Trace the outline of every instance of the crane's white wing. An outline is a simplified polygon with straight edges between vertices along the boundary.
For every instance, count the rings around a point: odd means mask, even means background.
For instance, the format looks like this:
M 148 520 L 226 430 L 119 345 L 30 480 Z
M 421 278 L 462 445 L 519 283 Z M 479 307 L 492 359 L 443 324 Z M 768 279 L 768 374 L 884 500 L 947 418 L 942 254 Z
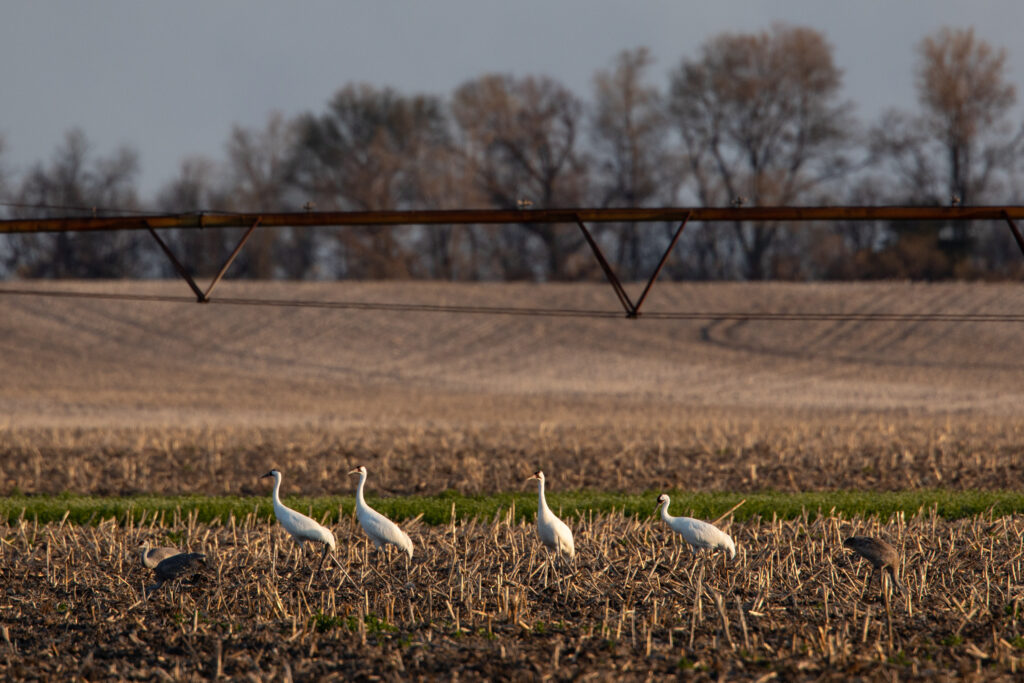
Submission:
M 275 514 L 278 520 L 294 539 L 301 541 L 311 541 L 327 544 L 331 549 L 335 549 L 335 539 L 332 532 L 307 516 L 282 505 L 278 507 L 275 505 Z
M 413 552 L 413 543 L 407 534 L 393 522 L 368 506 L 357 511 L 357 517 L 364 530 L 374 543 L 376 545 L 392 544 L 408 554 L 411 559 Z
M 538 518 L 538 532 L 542 542 L 546 546 L 570 557 L 574 557 L 574 539 L 570 528 L 551 511 L 542 511 Z
M 688 543 L 696 547 L 706 549 L 720 549 L 728 551 L 731 557 L 735 555 L 735 546 L 731 537 L 710 523 L 687 517 L 678 517 L 671 520 L 671 527 L 683 536 Z

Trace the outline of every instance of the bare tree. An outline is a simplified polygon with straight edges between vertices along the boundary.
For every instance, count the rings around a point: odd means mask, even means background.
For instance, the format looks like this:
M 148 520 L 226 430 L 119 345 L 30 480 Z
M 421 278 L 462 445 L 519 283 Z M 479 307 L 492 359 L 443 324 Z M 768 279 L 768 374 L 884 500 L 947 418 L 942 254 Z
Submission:
M 585 198 L 587 181 L 584 163 L 576 147 L 582 120 L 582 103 L 567 89 L 550 78 L 487 75 L 463 84 L 455 92 L 452 105 L 454 117 L 462 137 L 460 144 L 477 189 L 491 207 L 512 209 L 523 200 L 538 208 L 579 206 Z M 497 232 L 500 266 L 506 277 L 565 279 L 577 274 L 589 261 L 579 260 L 579 250 L 585 244 L 574 226 L 539 225 L 527 223 L 520 227 L 510 226 Z
M 423 274 L 429 277 L 450 280 L 470 280 L 493 279 L 500 276 L 488 258 L 493 228 L 489 226 L 463 225 L 424 225 L 416 232 L 418 252 L 423 256 Z M 441 209 L 457 209 L 485 205 L 486 201 L 475 184 L 466 156 L 453 146 L 445 145 L 423 150 L 416 162 L 416 170 L 424 208 Z
M 449 133 L 442 102 L 431 96 L 404 97 L 389 89 L 380 90 L 364 85 L 345 87 L 334 96 L 325 115 L 305 115 L 299 119 L 299 142 L 295 156 L 293 182 L 322 209 L 355 210 L 391 210 L 422 207 L 423 194 L 416 162 L 424 157 L 424 150 L 448 145 Z M 360 277 L 407 277 L 415 271 L 416 252 L 399 237 L 399 230 L 388 225 L 339 230 L 340 275 Z
M 918 115 L 892 110 L 886 112 L 871 133 L 872 151 L 877 162 L 888 164 L 888 170 L 899 182 L 900 198 L 906 201 L 945 204 L 954 199 L 966 204 L 995 200 L 1003 187 L 1000 176 L 1013 167 L 1013 161 L 1021 148 L 1022 134 L 1009 123 L 1009 116 L 1016 101 L 1016 90 L 1008 78 L 1005 51 L 976 38 L 972 29 L 943 28 L 919 42 L 915 83 L 922 110 Z
M 165 184 L 157 193 L 156 204 L 158 210 L 170 213 L 186 213 L 226 209 L 228 198 L 222 182 L 223 172 L 217 163 L 205 157 L 193 156 L 181 161 L 177 177 Z M 237 231 L 209 230 L 180 229 L 161 232 L 161 237 L 193 275 L 213 276 L 231 252 L 230 238 Z M 163 277 L 175 276 L 174 268 L 162 254 L 157 254 L 155 270 Z
M 661 93 L 645 81 L 652 59 L 646 47 L 621 52 L 616 58 L 612 69 L 599 71 L 594 78 L 594 101 L 591 122 L 591 135 L 596 157 L 595 192 L 599 206 L 636 207 L 657 203 L 670 204 L 676 196 L 681 180 L 680 169 L 667 143 L 670 133 Z M 623 278 L 635 278 L 645 273 L 648 262 L 660 256 L 651 235 L 644 241 L 636 224 L 613 226 L 616 256 Z
M 0 134 L 0 202 L 7 202 L 9 190 L 9 172 L 4 161 L 4 157 L 6 146 L 6 139 Z M 2 208 L 6 212 L 6 206 Z
M 14 214 L 33 217 L 106 214 L 137 210 L 138 204 L 134 182 L 139 169 L 137 154 L 128 147 L 119 148 L 108 157 L 94 157 L 84 132 L 75 128 L 66 134 L 62 145 L 58 147 L 49 165 L 38 164 L 29 171 L 16 193 L 15 202 L 21 206 Z M 65 232 L 12 237 L 8 242 L 9 249 L 4 256 L 8 270 L 27 277 L 122 277 L 140 274 L 143 235 L 128 231 L 111 233 L 90 234 Z
M 234 126 L 226 146 L 229 183 L 227 194 L 227 208 L 248 212 L 294 210 L 300 202 L 294 197 L 294 187 L 290 182 L 294 151 L 298 143 L 298 127 L 276 111 L 268 117 L 267 124 L 261 130 Z M 313 270 L 316 247 L 313 232 L 307 229 L 284 229 L 262 230 L 257 228 L 240 257 L 236 269 L 240 275 L 268 279 L 279 274 L 294 279 L 306 277 Z
M 1005 49 L 997 49 L 975 36 L 973 29 L 955 29 L 946 27 L 924 38 L 917 46 L 918 60 L 915 77 L 920 113 L 889 110 L 869 134 L 872 159 L 892 188 L 886 200 L 920 204 L 979 203 L 1008 201 L 1015 184 L 1017 158 L 1024 149 L 1024 128 L 1012 125 L 1010 118 L 1017 95 L 1008 75 Z M 903 224 L 890 226 L 892 237 L 886 260 L 898 262 L 904 276 L 936 278 L 965 273 L 973 247 L 968 224 L 940 225 Z
M 22 239 L 5 234 L 0 236 L 0 278 L 6 278 L 15 266 L 15 258 L 14 253 Z M 0 202 L 4 202 L 0 207 L 0 217 L 8 217 L 10 208 L 7 204 L 10 200 L 9 173 L 3 158 L 6 144 L 4 137 L 0 134 Z
M 1021 131 L 1014 132 L 1006 120 L 1016 102 L 1016 90 L 1008 80 L 1005 48 L 995 49 L 985 41 L 976 39 L 973 29 L 952 29 L 947 27 L 924 39 L 918 44 L 919 62 L 916 79 L 919 100 L 924 110 L 924 121 L 930 134 L 941 143 L 947 156 L 947 183 L 949 192 L 958 196 L 961 202 L 969 203 L 975 201 L 975 193 L 987 191 L 993 170 L 1007 168 L 1020 148 Z
M 852 122 L 849 104 L 839 100 L 841 73 L 832 60 L 832 49 L 821 33 L 809 28 L 774 25 L 771 30 L 755 34 L 721 34 L 704 44 L 699 60 L 684 60 L 671 79 L 670 110 L 683 142 L 683 152 L 697 200 L 704 205 L 722 205 L 738 200 L 754 205 L 792 204 L 811 199 L 828 183 L 844 175 L 849 168 L 844 152 Z M 738 222 L 732 226 L 733 245 L 739 252 L 741 273 L 752 280 L 767 276 L 767 259 L 780 227 L 767 225 L 750 226 Z

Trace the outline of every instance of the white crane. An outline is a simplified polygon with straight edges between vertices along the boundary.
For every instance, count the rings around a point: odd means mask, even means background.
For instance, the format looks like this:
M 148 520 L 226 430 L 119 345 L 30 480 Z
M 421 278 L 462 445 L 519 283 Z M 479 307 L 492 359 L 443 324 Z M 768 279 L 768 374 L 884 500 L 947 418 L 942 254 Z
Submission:
M 378 550 L 388 544 L 394 545 L 408 555 L 410 561 L 413 557 L 413 544 L 409 536 L 396 524 L 366 504 L 364 497 L 364 486 L 367 476 L 367 469 L 361 465 L 349 471 L 348 475 L 359 474 L 356 498 L 356 515 L 364 531 Z
M 147 569 L 155 569 L 158 564 L 163 560 L 167 558 L 182 553 L 177 548 L 171 547 L 150 547 L 149 542 L 147 541 L 140 546 L 142 563 Z
M 328 553 L 334 550 L 336 545 L 335 538 L 332 532 L 314 520 L 296 511 L 289 508 L 282 503 L 279 494 L 282 476 L 279 470 L 274 469 L 260 478 L 274 478 L 273 495 L 273 508 L 278 521 L 299 545 L 301 551 L 306 541 L 321 543 L 324 547 L 320 562 L 315 573 L 310 578 L 310 586 L 313 579 L 319 572 Z
M 668 495 L 662 493 L 657 500 L 662 519 L 667 523 L 672 530 L 680 534 L 692 548 L 727 551 L 731 560 L 735 557 L 736 551 L 733 539 L 727 534 L 708 522 L 688 517 L 674 517 L 668 514 L 670 499 Z
M 538 480 L 539 497 L 537 519 L 538 534 L 543 544 L 548 548 L 555 551 L 560 555 L 564 555 L 573 558 L 575 554 L 573 536 L 569 527 L 551 511 L 547 504 L 545 496 L 545 476 L 542 470 L 538 470 L 526 480 Z

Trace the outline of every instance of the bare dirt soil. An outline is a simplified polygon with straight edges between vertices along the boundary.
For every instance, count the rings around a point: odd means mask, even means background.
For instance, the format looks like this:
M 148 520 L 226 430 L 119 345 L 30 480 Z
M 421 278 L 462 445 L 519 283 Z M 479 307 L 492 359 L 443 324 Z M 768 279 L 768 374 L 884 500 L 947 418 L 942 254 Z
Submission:
M 32 282 L 30 288 L 82 292 L 180 296 L 180 302 L 39 297 L 0 294 L 0 369 L 4 378 L 0 399 L 5 423 L 11 426 L 265 425 L 298 423 L 367 424 L 531 421 L 545 416 L 551 404 L 572 408 L 594 402 L 604 407 L 591 415 L 581 409 L 575 421 L 604 421 L 615 415 L 615 401 L 667 416 L 698 407 L 730 409 L 953 412 L 1018 415 L 1024 388 L 1024 357 L 1019 348 L 1021 323 L 866 321 L 725 321 L 535 317 L 223 304 L 227 299 L 536 307 L 616 311 L 618 303 L 604 284 L 284 283 L 223 283 L 217 291 L 222 303 L 196 305 L 181 282 L 103 282 Z M 1017 284 L 891 284 L 657 284 L 645 306 L 645 312 L 971 313 L 1018 314 L 1024 311 L 1024 290 Z
M 373 470 L 374 492 L 389 495 L 457 489 L 466 493 L 521 489 L 525 474 L 542 466 L 557 487 L 646 491 L 654 489 L 1021 488 L 1024 471 L 1024 354 L 1020 353 L 1021 323 L 909 321 L 717 321 L 478 315 L 340 307 L 338 302 L 617 310 L 606 285 L 382 283 L 223 283 L 216 294 L 235 301 L 195 305 L 179 281 L 0 284 L 0 492 L 266 493 L 256 477 L 274 465 L 286 470 L 292 494 L 352 492 L 346 469 L 363 462 Z M 572 521 L 579 555 L 570 572 L 547 564 L 532 527 L 497 518 L 436 527 L 403 522 L 418 546 L 413 564 L 378 561 L 350 516 L 337 523 L 338 561 L 307 590 L 312 553 L 300 559 L 280 529 L 251 517 L 208 526 L 191 519 L 88 527 L 20 521 L 0 527 L 0 679 L 434 679 L 648 679 L 651 675 L 760 680 L 1015 677 L 1022 666 L 1024 528 L 1017 517 L 942 520 L 925 512 L 909 520 L 749 520 L 725 525 L 741 549 L 726 571 L 713 558 L 695 558 L 657 522 L 604 514 Z M 656 286 L 645 311 L 1016 314 L 1024 309 L 1020 285 L 883 283 L 830 285 L 666 284 Z M 209 567 L 195 579 L 165 586 L 144 602 L 141 588 L 153 581 L 134 553 L 144 538 L 207 553 Z M 870 568 L 841 548 L 851 532 L 885 536 L 899 548 L 906 594 L 887 600 L 866 583 Z M 99 294 L 110 298 L 13 294 L 15 288 Z M 270 299 L 304 302 L 297 307 L 259 304 Z
M 383 493 L 506 490 L 538 466 L 557 473 L 564 487 L 641 490 L 671 487 L 739 490 L 908 487 L 1017 488 L 1024 479 L 1024 356 L 1020 351 L 1022 323 L 903 320 L 726 321 L 526 316 L 351 308 L 339 304 L 515 307 L 615 312 L 619 303 L 605 284 L 288 283 L 223 282 L 209 305 L 197 305 L 182 282 L 4 282 L 0 295 L 0 492 L 179 492 L 242 493 L 261 491 L 247 473 L 282 467 L 310 494 L 349 491 L 343 470 L 361 462 L 370 466 Z M 657 284 L 644 308 L 648 313 L 1017 314 L 1024 310 L 1024 290 L 1017 284 L 918 284 L 891 282 L 848 284 Z M 17 295 L 14 290 L 86 296 Z
M 317 553 L 302 555 L 277 525 L 249 518 L 211 526 L 181 518 L 137 526 L 108 523 L 95 527 L 20 522 L 0 529 L 0 679 L 189 680 L 220 678 L 259 680 L 538 680 L 646 680 L 653 676 L 745 680 L 1013 679 L 1024 665 L 1023 519 L 985 517 L 949 522 L 924 512 L 906 520 L 755 520 L 723 525 L 739 546 L 735 560 L 693 555 L 661 522 L 604 515 L 572 521 L 578 554 L 571 565 L 550 562 L 531 524 L 462 520 L 442 528 L 404 523 L 416 546 L 414 559 L 378 557 L 351 516 L 336 525 L 338 561 L 310 583 Z M 136 547 L 144 540 L 207 553 L 207 566 L 199 576 L 166 584 L 144 599 L 143 587 L 154 584 L 152 573 L 141 566 Z M 842 539 L 853 533 L 885 537 L 899 549 L 903 594 L 883 594 L 869 564 L 843 548 Z

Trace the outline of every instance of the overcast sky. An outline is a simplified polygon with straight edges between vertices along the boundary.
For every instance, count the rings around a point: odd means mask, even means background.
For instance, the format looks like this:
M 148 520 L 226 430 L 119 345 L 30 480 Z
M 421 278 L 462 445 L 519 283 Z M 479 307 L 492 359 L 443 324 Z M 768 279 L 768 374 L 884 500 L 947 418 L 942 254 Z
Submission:
M 322 112 L 330 96 L 346 83 L 364 82 L 405 92 L 447 95 L 464 81 L 490 72 L 549 75 L 589 99 L 594 71 L 608 67 L 619 51 L 647 45 L 656 60 L 651 78 L 663 88 L 668 74 L 684 57 L 695 58 L 702 43 L 719 32 L 758 32 L 776 21 L 813 27 L 825 34 L 844 73 L 844 93 L 865 121 L 889 107 L 913 108 L 914 45 L 940 26 L 974 27 L 978 37 L 1009 50 L 1009 75 L 1019 88 L 1024 72 L 1024 45 L 1016 46 L 1024 26 L 1024 3 L 1020 0 L 702 0 L 698 2 L 630 0 L 492 0 L 342 1 L 184 0 L 157 3 L 140 0 L 14 0 L 0 5 L 0 135 L 7 141 L 2 161 L 10 172 L 22 173 L 37 161 L 48 161 L 68 129 L 82 127 L 97 154 L 107 155 L 123 143 L 139 151 L 142 170 L 138 185 L 144 200 L 176 175 L 181 159 L 199 154 L 220 160 L 232 124 L 262 128 L 272 110 L 291 115 L 306 111 Z

